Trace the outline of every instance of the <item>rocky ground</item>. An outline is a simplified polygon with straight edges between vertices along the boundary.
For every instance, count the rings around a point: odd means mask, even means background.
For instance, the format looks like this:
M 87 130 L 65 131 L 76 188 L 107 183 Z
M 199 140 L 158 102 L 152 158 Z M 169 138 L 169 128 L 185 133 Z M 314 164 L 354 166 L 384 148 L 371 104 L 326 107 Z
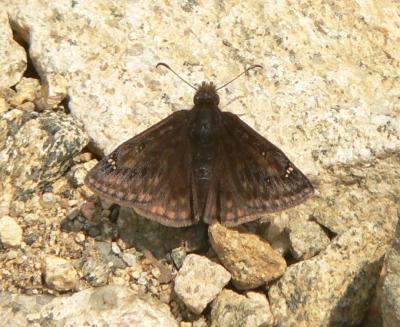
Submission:
M 398 37 L 400 31 L 395 22 L 398 5 L 387 3 L 380 8 L 351 1 L 344 5 L 300 2 L 289 6 L 255 1 L 241 4 L 191 1 L 173 5 L 143 3 L 96 1 L 90 2 L 0 1 L 5 10 L 0 15 L 0 313 L 3 326 L 163 326 L 198 327 L 338 326 L 389 327 L 400 326 L 400 231 L 398 206 L 400 195 L 400 103 Z M 254 60 L 264 65 L 265 71 L 237 81 L 221 93 L 222 108 L 243 114 L 243 119 L 283 149 L 312 181 L 316 189 L 315 196 L 301 205 L 234 228 L 201 224 L 186 228 L 168 228 L 139 216 L 135 212 L 100 199 L 84 185 L 83 179 L 103 154 L 173 111 L 192 106 L 190 88 L 183 87 L 173 76 L 153 69 L 155 62 L 166 58 L 186 72 L 191 80 L 201 80 L 206 76 L 225 81 Z

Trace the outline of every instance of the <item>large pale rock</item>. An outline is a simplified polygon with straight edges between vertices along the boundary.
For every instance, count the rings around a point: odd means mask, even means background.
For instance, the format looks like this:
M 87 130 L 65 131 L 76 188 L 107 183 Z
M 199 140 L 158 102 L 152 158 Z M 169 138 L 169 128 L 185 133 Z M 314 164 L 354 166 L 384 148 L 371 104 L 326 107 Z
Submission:
M 53 181 L 68 169 L 72 162 L 72 157 L 81 151 L 84 146 L 88 143 L 88 139 L 81 127 L 72 117 L 61 113 L 48 112 L 44 113 L 30 112 L 15 109 L 0 115 L 0 183 L 6 191 L 1 193 L 0 202 L 5 199 L 9 201 L 11 197 L 25 200 L 29 195 L 37 190 L 37 186 L 47 182 Z
M 17 43 L 13 38 L 13 34 L 9 22 L 7 11 L 1 10 L 0 13 L 0 89 L 13 86 L 20 80 L 27 66 L 27 60 L 24 48 Z
M 70 1 L 45 2 L 38 0 L 0 1 L 9 17 L 16 35 L 28 42 L 30 57 L 47 88 L 50 97 L 68 95 L 70 112 L 80 120 L 98 148 L 108 153 L 119 144 L 154 124 L 172 112 L 192 106 L 193 91 L 168 71 L 154 67 L 158 61 L 166 61 L 191 81 L 214 80 L 219 86 L 251 63 L 257 62 L 264 66 L 264 71 L 251 73 L 251 78 L 241 78 L 220 91 L 222 109 L 242 114 L 241 118 L 283 149 L 318 187 L 315 197 L 306 204 L 306 211 L 337 234 L 372 218 L 386 226 L 388 231 L 393 227 L 393 206 L 399 189 L 396 154 L 400 148 L 398 83 L 400 28 L 397 23 L 397 2 L 376 6 L 367 1 L 320 3 L 301 1 L 292 3 L 255 1 L 221 3 L 214 0 L 168 4 L 161 2 L 114 1 L 98 0 L 71 5 Z
M 17 295 L 4 292 L 0 294 L 0 312 L 2 312 L 2 326 L 36 326 L 53 325 L 69 327 L 78 326 L 124 326 L 147 327 L 178 327 L 178 324 L 172 315 L 167 305 L 154 298 L 138 295 L 125 286 L 107 286 L 105 287 L 88 289 L 71 295 L 58 297 Z
M 368 303 L 374 290 L 382 264 L 382 259 L 387 247 L 388 238 L 381 226 L 367 223 L 362 226 L 350 229 L 332 242 L 325 251 L 311 259 L 297 263 L 289 267 L 284 275 L 276 284 L 272 286 L 268 295 L 273 315 L 280 326 L 318 327 L 329 326 L 358 326 L 368 308 Z
M 0 243 L 5 247 L 15 247 L 20 245 L 22 241 L 22 229 L 14 219 L 8 216 L 3 216 L 5 217 L 0 218 Z
M 240 290 L 255 288 L 265 283 L 282 275 L 286 268 L 286 261 L 276 252 L 272 248 L 265 240 L 254 234 L 240 232 L 234 229 L 230 229 L 218 224 L 213 224 L 209 229 L 209 234 L 210 242 L 219 259 L 223 265 L 232 275 L 233 284 Z
M 83 121 L 87 130 L 98 146 L 108 152 L 121 142 L 143 130 L 175 110 L 189 107 L 192 102 L 192 90 L 168 72 L 153 68 L 158 61 L 165 60 L 195 83 L 212 78 L 219 85 L 241 71 L 244 65 L 256 62 L 264 65 L 265 70 L 250 81 L 244 78 L 229 86 L 221 100 L 223 105 L 240 96 L 246 99 L 232 102 L 227 110 L 245 114 L 243 118 L 285 149 L 306 172 L 319 172 L 319 166 L 370 159 L 377 154 L 399 149 L 397 118 L 395 114 L 399 109 L 399 100 L 396 92 L 399 27 L 395 24 L 397 3 L 387 3 L 383 6 L 373 6 L 366 2 L 332 4 L 303 2 L 287 3 L 257 1 L 225 3 L 222 7 L 217 1 L 207 0 L 200 5 L 194 2 L 171 6 L 163 3 L 97 0 L 95 5 L 85 1 L 71 7 L 70 1 L 44 2 L 37 0 L 1 1 L 12 22 L 15 31 L 30 44 L 30 54 L 37 69 L 52 87 L 59 81 L 48 77 L 55 74 L 64 76 L 69 85 L 70 106 L 73 113 Z
M 211 318 L 211 327 L 235 327 L 239 326 L 244 327 L 273 327 L 274 320 L 270 310 L 268 300 L 264 294 L 249 292 L 244 295 L 238 294 L 231 290 L 223 290 L 212 303 Z
M 391 247 L 387 255 L 385 265 L 385 275 L 382 290 L 382 311 L 383 327 L 393 327 L 400 326 L 400 223 L 397 224 L 395 237 Z
M 189 254 L 185 259 L 181 268 L 179 271 L 175 281 L 174 291 L 190 310 L 199 315 L 205 308 L 218 294 L 229 281 L 231 276 L 227 270 L 220 265 L 213 262 L 208 258 L 194 254 Z

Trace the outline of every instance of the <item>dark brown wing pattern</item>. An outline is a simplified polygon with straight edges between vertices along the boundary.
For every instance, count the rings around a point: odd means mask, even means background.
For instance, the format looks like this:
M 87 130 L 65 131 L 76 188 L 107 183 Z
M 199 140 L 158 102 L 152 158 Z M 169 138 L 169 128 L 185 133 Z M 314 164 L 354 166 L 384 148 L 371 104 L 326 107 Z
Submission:
M 114 151 L 99 162 L 90 172 L 87 176 L 85 182 L 92 190 L 101 196 L 113 202 L 125 206 L 132 207 L 140 214 L 168 226 L 180 227 L 193 224 L 191 204 L 190 165 L 191 156 L 188 136 L 188 123 L 189 111 L 183 110 L 171 115 L 152 127 L 121 145 Z
M 313 193 L 313 186 L 300 170 L 294 166 L 281 150 L 272 144 L 232 113 L 224 112 L 223 126 L 221 131 L 219 161 L 217 166 L 220 171 L 219 175 L 219 196 L 220 218 L 223 225 L 234 226 L 255 219 L 265 213 L 282 210 L 300 203 Z

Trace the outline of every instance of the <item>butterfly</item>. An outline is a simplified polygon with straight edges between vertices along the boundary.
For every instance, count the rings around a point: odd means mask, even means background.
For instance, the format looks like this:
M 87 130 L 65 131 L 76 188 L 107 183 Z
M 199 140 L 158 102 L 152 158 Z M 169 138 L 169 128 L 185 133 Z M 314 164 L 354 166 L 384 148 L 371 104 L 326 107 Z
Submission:
M 132 207 L 138 214 L 167 226 L 180 227 L 192 225 L 202 221 L 209 224 L 218 221 L 226 226 L 234 226 L 260 218 L 264 214 L 282 210 L 297 205 L 312 195 L 314 190 L 312 184 L 281 150 L 263 137 L 233 113 L 220 111 L 219 106 L 219 96 L 217 91 L 251 69 L 262 67 L 258 65 L 250 67 L 231 81 L 218 88 L 212 83 L 204 82 L 197 88 L 188 83 L 170 68 L 167 64 L 160 63 L 156 66 L 165 66 L 186 83 L 195 88 L 194 105 L 191 110 L 181 110 L 173 113 L 158 123 L 122 144 L 100 161 L 86 176 L 85 184 L 101 197 L 123 206 Z

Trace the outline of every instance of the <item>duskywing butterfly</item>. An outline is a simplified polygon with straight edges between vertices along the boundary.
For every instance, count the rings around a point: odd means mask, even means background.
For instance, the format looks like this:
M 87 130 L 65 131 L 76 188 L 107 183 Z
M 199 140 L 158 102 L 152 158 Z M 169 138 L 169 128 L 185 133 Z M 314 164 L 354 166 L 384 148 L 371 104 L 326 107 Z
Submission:
M 193 109 L 177 111 L 143 132 L 122 144 L 110 154 L 101 160 L 88 174 L 85 180 L 86 185 L 103 198 L 121 205 L 134 208 L 139 214 L 167 226 L 180 227 L 192 225 L 201 220 L 209 224 L 216 220 L 227 226 L 234 226 L 257 219 L 263 214 L 281 210 L 300 204 L 313 193 L 313 186 L 297 167 L 289 160 L 283 152 L 259 134 L 233 113 L 221 111 L 218 106 L 219 102 L 218 90 L 213 83 L 203 82 L 197 89 L 184 80 L 167 65 L 160 62 L 157 66 L 165 66 L 185 82 L 196 89 Z M 249 70 L 262 66 L 254 65 L 235 78 L 231 82 Z

